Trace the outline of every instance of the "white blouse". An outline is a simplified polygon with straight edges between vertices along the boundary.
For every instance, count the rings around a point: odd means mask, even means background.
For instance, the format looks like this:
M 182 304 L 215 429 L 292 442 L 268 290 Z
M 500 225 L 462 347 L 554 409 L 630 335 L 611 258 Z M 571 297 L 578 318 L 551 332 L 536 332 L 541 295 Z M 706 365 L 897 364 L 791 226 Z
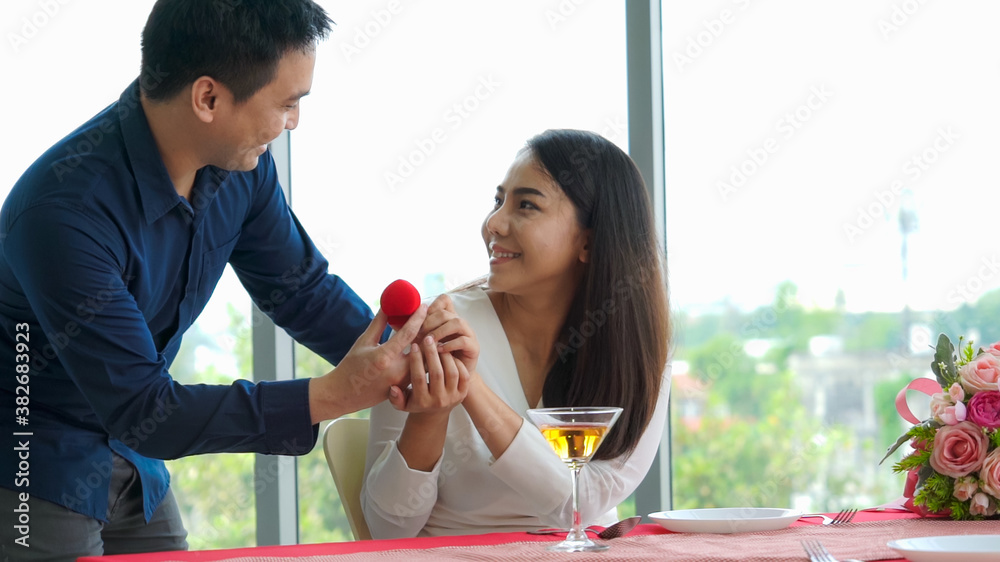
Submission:
M 513 353 L 489 298 L 481 288 L 450 294 L 457 312 L 476 333 L 480 346 L 477 369 L 485 384 L 526 420 L 502 456 L 495 460 L 461 404 L 451 411 L 442 457 L 429 473 L 408 468 L 396 445 L 408 414 L 395 410 L 387 400 L 372 408 L 365 481 L 362 488 L 362 506 L 370 530 L 375 539 L 519 531 L 548 527 L 568 527 L 572 516 L 571 472 L 553 451 L 537 428 L 526 419 L 527 401 L 517 373 Z M 651 421 L 630 457 L 588 462 L 580 472 L 580 507 L 583 523 L 607 525 L 617 520 L 616 506 L 636 489 L 651 465 L 659 445 L 666 418 L 670 384 L 668 368 Z

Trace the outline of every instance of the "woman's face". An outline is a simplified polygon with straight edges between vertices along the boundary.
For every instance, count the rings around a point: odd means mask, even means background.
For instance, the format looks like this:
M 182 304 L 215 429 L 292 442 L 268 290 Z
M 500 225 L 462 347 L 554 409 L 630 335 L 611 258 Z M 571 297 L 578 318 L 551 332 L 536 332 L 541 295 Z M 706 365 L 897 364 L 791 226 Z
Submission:
M 490 272 L 486 281 L 493 291 L 524 295 L 546 290 L 563 291 L 574 291 L 588 259 L 587 248 L 589 232 L 582 229 L 578 221 L 576 208 L 559 186 L 536 162 L 530 151 L 523 151 L 514 161 L 496 192 L 494 207 L 483 222 L 482 233 L 490 258 Z

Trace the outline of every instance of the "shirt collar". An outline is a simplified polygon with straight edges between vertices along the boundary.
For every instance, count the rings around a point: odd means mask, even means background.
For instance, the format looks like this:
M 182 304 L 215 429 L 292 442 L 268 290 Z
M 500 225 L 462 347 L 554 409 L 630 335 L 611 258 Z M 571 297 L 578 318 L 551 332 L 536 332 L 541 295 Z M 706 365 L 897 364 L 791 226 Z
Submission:
M 140 201 L 147 224 L 152 223 L 165 215 L 176 206 L 181 205 L 187 209 L 191 208 L 176 191 L 157 147 L 140 101 L 140 90 L 138 78 L 122 94 L 118 103 L 118 114 L 125 146 L 132 172 L 136 182 Z M 209 173 L 199 173 L 197 178 L 213 185 L 202 185 L 197 180 L 194 189 L 200 193 L 202 197 L 213 198 L 220 185 L 228 178 L 229 172 L 210 166 Z

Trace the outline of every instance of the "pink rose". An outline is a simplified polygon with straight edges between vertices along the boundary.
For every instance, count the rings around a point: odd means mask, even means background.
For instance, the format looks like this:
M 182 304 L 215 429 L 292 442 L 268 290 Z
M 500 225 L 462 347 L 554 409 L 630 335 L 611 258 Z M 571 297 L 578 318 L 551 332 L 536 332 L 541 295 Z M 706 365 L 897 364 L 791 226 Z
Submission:
M 974 515 L 991 516 L 995 514 L 997 510 L 996 504 L 990 497 L 983 493 L 976 493 L 971 500 L 970 509 L 970 513 Z
M 965 394 L 964 390 L 959 383 L 953 383 L 949 389 L 948 393 L 953 402 L 963 402 L 965 398 Z
M 966 420 L 967 414 L 967 408 L 961 401 L 952 406 L 947 407 L 940 416 L 940 421 L 948 425 L 956 425 L 956 424 Z
M 941 427 L 936 433 L 929 461 L 930 465 L 937 472 L 955 478 L 968 475 L 981 467 L 987 452 L 988 441 L 986 437 L 978 426 L 968 421 L 964 421 L 956 424 Z
M 945 412 L 946 409 L 954 404 L 954 402 L 947 393 L 936 393 L 932 395 L 930 402 L 930 407 L 931 417 L 936 420 L 941 421 L 941 417 Z
M 978 489 L 977 478 L 971 477 L 962 477 L 955 480 L 953 495 L 956 499 L 963 502 L 969 500 Z
M 987 353 L 996 356 L 1000 357 L 1000 341 L 991 344 L 983 349 L 984 353 Z
M 996 391 L 986 391 L 975 394 L 969 402 L 967 419 L 977 424 L 982 427 L 993 429 L 1000 428 L 1000 392 Z
M 994 449 L 986 458 L 980 471 L 980 478 L 982 485 L 982 490 L 996 498 L 1000 498 L 1000 449 Z
M 981 391 L 1000 390 L 998 383 L 1000 379 L 1000 358 L 987 352 L 978 356 L 970 362 L 958 368 L 959 378 L 962 385 L 966 392 L 973 393 Z

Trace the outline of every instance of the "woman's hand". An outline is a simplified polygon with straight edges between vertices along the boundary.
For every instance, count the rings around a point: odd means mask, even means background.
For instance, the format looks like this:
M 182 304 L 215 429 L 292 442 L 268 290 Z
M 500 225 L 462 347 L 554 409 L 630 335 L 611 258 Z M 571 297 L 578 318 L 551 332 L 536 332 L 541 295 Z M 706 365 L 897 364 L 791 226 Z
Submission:
M 428 335 L 421 340 L 421 345 L 412 344 L 409 351 L 410 388 L 404 390 L 396 386 L 391 387 L 389 401 L 395 409 L 413 414 L 427 414 L 431 413 L 446 414 L 464 399 L 468 391 L 469 373 L 464 364 L 447 352 L 439 352 L 439 347 L 432 336 Z
M 438 343 L 438 352 L 452 354 L 464 364 L 465 370 L 469 373 L 474 373 L 476 369 L 480 347 L 475 334 L 464 319 L 456 314 L 453 302 L 447 294 L 442 294 L 434 300 L 428 308 L 427 315 L 421 328 L 420 335 L 430 335 Z

